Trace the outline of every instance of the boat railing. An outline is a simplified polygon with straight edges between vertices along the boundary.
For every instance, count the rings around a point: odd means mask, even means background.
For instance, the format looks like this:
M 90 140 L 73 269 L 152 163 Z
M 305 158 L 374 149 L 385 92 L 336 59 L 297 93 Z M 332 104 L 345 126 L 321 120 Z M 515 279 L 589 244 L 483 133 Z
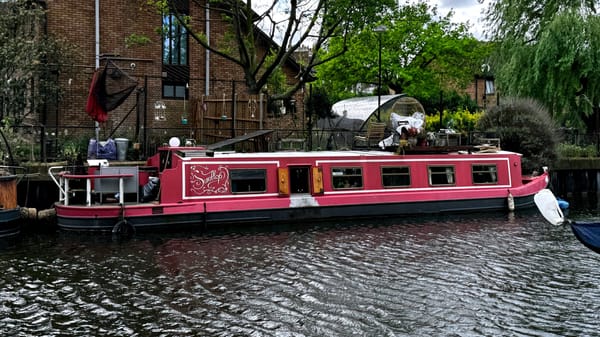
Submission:
M 91 206 L 92 202 L 92 179 L 118 179 L 118 189 L 119 204 L 124 204 L 125 200 L 125 187 L 124 180 L 135 176 L 131 173 L 96 174 L 72 174 L 68 171 L 65 171 L 63 166 L 49 167 L 49 175 L 58 187 L 59 189 L 59 202 L 66 206 L 69 206 L 70 180 L 86 180 L 86 187 L 85 191 L 86 195 L 86 206 Z
M 64 191 L 62 179 L 59 175 L 59 170 L 64 170 L 64 166 L 52 166 L 54 167 L 49 167 L 48 172 L 49 177 L 50 177 L 58 188 L 59 190 L 59 202 L 63 202 L 65 193 Z M 59 176 L 59 177 L 57 181 L 57 176 Z

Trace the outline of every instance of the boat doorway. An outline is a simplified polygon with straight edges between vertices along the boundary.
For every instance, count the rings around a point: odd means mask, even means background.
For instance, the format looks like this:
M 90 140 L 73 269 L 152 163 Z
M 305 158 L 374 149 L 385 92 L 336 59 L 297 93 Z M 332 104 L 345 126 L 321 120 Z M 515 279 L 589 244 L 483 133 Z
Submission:
M 290 193 L 293 194 L 300 194 L 300 193 L 304 194 L 310 192 L 310 187 L 309 176 L 310 166 L 295 166 L 293 167 L 289 167 L 290 179 Z

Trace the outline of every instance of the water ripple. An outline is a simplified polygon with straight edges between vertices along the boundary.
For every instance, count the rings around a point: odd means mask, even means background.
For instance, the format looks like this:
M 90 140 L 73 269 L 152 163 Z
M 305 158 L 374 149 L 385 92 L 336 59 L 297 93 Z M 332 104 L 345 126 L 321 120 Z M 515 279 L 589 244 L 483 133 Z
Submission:
M 461 217 L 439 217 L 414 221 L 407 219 L 285 228 L 269 232 L 252 230 L 209 235 L 193 233 L 182 235 L 141 235 L 130 241 L 123 242 L 59 233 L 24 238 L 10 249 L 0 250 L 0 266 L 4 272 L 0 276 L 0 333 L 4 336 L 74 336 L 91 335 L 114 336 L 544 336 L 600 336 L 596 328 L 600 303 L 598 276 L 600 257 L 581 246 L 566 227 L 549 227 L 536 213 L 509 217 L 502 215 L 481 215 Z

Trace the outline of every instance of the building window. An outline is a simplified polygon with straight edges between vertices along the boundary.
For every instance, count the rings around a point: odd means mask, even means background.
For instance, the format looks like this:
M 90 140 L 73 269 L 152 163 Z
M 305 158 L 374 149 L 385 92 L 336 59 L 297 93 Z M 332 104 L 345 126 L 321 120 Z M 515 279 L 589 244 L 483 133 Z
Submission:
M 171 84 L 164 82 L 163 83 L 163 90 L 162 94 L 163 98 L 181 99 L 185 99 L 187 96 L 187 88 L 185 84 Z
M 358 189 L 363 187 L 362 174 L 362 168 L 358 167 L 352 167 L 350 168 L 332 168 L 332 183 L 334 189 Z
M 488 79 L 486 80 L 485 81 L 485 94 L 488 95 L 492 95 L 495 93 L 495 89 L 494 82 L 493 80 Z
M 187 95 L 187 83 L 189 83 L 188 36 L 186 31 L 173 14 L 163 16 L 163 36 L 162 55 L 163 61 L 162 70 L 163 74 L 162 85 L 162 97 L 166 99 L 186 99 Z M 186 13 L 187 9 L 187 3 L 178 2 L 185 7 L 180 8 L 180 12 Z
M 406 167 L 382 167 L 381 171 L 382 179 L 382 183 L 384 187 L 406 187 L 410 186 L 410 172 L 409 167 L 405 166 Z
M 474 184 L 497 184 L 497 169 L 496 165 L 472 165 L 472 178 Z
M 454 185 L 455 183 L 455 171 L 453 166 L 429 166 L 428 169 L 429 178 L 429 182 L 431 186 Z
M 262 193 L 266 191 L 266 169 L 231 169 L 230 172 L 231 185 L 231 189 L 232 193 L 253 193 L 260 192 Z
M 172 14 L 163 16 L 163 64 L 174 65 L 188 65 L 188 44 L 187 33 L 183 26 L 178 22 L 176 17 Z

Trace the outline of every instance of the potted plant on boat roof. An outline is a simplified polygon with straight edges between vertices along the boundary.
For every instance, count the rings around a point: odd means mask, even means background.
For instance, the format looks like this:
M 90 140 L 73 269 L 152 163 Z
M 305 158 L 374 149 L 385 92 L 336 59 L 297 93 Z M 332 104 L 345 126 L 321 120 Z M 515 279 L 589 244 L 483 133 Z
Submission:
M 407 133 L 409 138 L 412 137 L 416 137 L 419 133 L 419 129 L 415 127 L 411 127 L 407 129 Z
M 414 127 L 410 127 L 406 129 L 406 134 L 409 146 L 416 146 L 417 142 L 417 138 L 420 133 L 420 132 L 419 128 Z

